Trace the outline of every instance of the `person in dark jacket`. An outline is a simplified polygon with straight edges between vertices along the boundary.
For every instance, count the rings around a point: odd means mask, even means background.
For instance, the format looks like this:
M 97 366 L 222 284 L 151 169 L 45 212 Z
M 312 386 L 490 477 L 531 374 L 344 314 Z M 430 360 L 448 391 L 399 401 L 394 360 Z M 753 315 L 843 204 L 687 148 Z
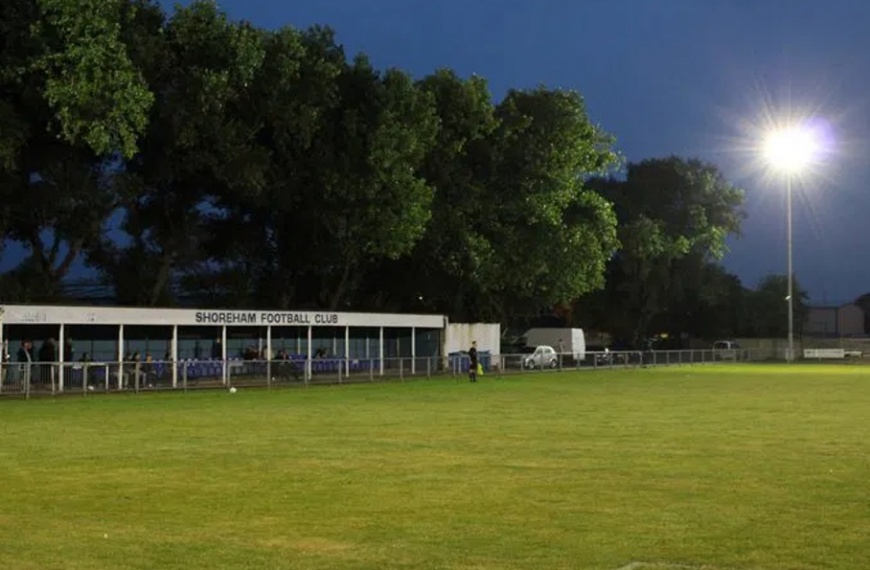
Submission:
M 22 342 L 17 354 L 17 358 L 18 362 L 23 363 L 28 363 L 32 362 L 32 344 L 26 340 Z
M 470 382 L 476 382 L 477 378 L 478 362 L 478 353 L 476 345 L 476 341 L 473 341 L 471 347 L 468 352 L 469 360 L 469 376 Z
M 49 384 L 53 386 L 56 378 L 56 374 L 55 363 L 58 357 L 57 344 L 53 338 L 49 338 L 42 343 L 38 352 L 38 360 L 40 364 L 40 381 L 44 384 Z

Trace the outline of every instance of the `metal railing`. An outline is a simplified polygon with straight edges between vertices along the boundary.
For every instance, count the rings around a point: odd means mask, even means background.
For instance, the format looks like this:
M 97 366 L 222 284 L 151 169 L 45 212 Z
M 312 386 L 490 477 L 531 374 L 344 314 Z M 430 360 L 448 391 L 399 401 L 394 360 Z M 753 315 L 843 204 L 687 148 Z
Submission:
M 462 379 L 468 374 L 470 362 L 467 355 L 450 356 L 387 358 L 326 358 L 260 361 L 248 360 L 200 360 L 141 362 L 78 362 L 74 363 L 8 362 L 0 365 L 0 396 L 19 396 L 153 391 L 160 390 L 188 390 L 210 388 L 301 386 L 382 381 L 400 381 L 412 378 L 447 378 Z M 480 360 L 484 376 L 501 376 L 509 374 L 611 369 L 656 366 L 758 361 L 771 358 L 769 351 L 735 350 L 681 350 L 663 351 L 588 352 L 581 360 L 567 354 L 538 356 L 530 354 L 485 355 Z

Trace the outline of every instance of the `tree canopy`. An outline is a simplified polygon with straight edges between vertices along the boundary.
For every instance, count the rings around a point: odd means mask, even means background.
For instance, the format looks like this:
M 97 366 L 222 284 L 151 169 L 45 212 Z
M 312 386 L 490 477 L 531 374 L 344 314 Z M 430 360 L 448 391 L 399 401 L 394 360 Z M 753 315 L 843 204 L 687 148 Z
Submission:
M 630 345 L 638 346 L 649 333 L 654 319 L 666 314 L 667 310 L 684 306 L 688 296 L 704 294 L 703 271 L 725 254 L 725 237 L 738 233 L 744 214 L 742 210 L 743 192 L 726 181 L 714 165 L 694 159 L 670 157 L 661 159 L 650 159 L 628 165 L 624 178 L 592 179 L 589 185 L 614 204 L 618 222 L 618 235 L 621 246 L 608 263 L 606 287 L 583 301 L 597 307 L 597 321 L 604 323 L 617 338 Z M 673 315 L 667 327 L 684 328 L 690 324 Z
M 120 305 L 169 306 L 192 302 L 215 306 L 440 312 L 454 319 L 518 322 L 553 313 L 607 330 L 634 345 L 653 331 L 716 337 L 746 329 L 775 332 L 747 315 L 763 313 L 761 297 L 775 287 L 766 281 L 754 298 L 719 265 L 728 235 L 739 234 L 744 196 L 714 165 L 683 156 L 649 159 L 623 166 L 614 148 L 615 139 L 591 119 L 579 92 L 544 87 L 510 90 L 496 101 L 482 76 L 461 77 L 447 68 L 416 78 L 399 69 L 377 69 L 364 54 L 347 55 L 328 27 L 264 29 L 228 18 L 212 1 L 199 0 L 168 12 L 153 0 L 9 0 L 0 6 L 0 239 L 24 245 L 28 257 L 0 278 L 2 301 L 60 301 L 72 266 L 85 262 Z

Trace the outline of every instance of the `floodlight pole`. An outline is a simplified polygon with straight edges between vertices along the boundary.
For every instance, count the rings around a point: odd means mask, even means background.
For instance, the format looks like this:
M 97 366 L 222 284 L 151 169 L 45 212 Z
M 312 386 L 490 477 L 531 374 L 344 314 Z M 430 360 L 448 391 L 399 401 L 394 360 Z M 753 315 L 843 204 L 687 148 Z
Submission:
M 792 179 L 790 174 L 786 177 L 787 195 L 787 292 L 788 314 L 788 352 L 786 358 L 787 362 L 791 362 L 795 359 L 794 346 L 794 323 L 793 312 L 794 308 L 793 289 L 793 241 L 792 218 Z

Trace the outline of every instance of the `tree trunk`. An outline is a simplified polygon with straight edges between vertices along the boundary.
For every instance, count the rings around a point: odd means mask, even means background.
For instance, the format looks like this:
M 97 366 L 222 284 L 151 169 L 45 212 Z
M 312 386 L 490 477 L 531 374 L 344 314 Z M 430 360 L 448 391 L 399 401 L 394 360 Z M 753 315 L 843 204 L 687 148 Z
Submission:
M 83 246 L 83 240 L 78 240 L 71 244 L 67 253 L 59 265 L 54 271 L 54 276 L 58 281 L 64 279 L 67 275 L 73 263 L 77 258 Z
M 47 276 L 51 274 L 51 264 L 45 254 L 44 246 L 37 230 L 29 238 L 28 242 L 32 251 L 32 255 L 38 262 L 43 271 Z
M 152 307 L 156 306 L 160 299 L 160 296 L 164 289 L 170 276 L 172 266 L 171 259 L 167 256 L 163 256 L 160 267 L 151 290 L 148 302 L 148 306 Z
M 452 320 L 462 321 L 466 319 L 465 310 L 466 310 L 465 297 L 465 286 L 462 276 L 459 280 L 452 302 L 452 308 L 449 315 Z
M 338 285 L 334 291 L 329 304 L 329 310 L 333 312 L 337 310 L 339 304 L 344 296 L 353 266 L 351 262 L 346 262 Z

